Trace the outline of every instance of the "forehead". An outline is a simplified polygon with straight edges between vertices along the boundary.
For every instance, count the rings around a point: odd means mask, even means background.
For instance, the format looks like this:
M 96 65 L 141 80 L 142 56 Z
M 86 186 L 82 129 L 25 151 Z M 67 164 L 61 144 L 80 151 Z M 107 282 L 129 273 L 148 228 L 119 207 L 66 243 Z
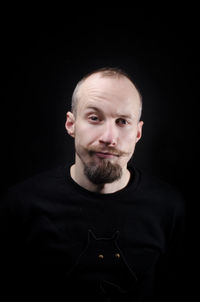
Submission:
M 109 106 L 114 106 L 126 108 L 131 110 L 136 109 L 140 106 L 140 98 L 139 94 L 137 90 L 131 81 L 127 78 L 123 76 L 119 77 L 107 77 L 100 74 L 93 74 L 84 81 L 81 85 L 79 89 L 79 106 L 82 108 L 87 106 L 88 102 L 98 103 L 98 105 Z

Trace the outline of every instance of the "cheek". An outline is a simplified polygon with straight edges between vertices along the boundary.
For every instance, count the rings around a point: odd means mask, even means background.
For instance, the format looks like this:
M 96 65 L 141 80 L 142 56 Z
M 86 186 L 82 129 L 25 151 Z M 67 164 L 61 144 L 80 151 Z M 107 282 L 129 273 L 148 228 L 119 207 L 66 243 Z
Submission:
M 75 127 L 75 138 L 76 144 L 81 145 L 82 145 L 86 146 L 91 144 L 97 140 L 98 138 L 98 131 L 95 130 L 97 129 L 93 129 L 95 128 L 87 125 L 89 124 L 82 123 Z
M 128 150 L 126 151 L 132 152 L 134 150 L 136 142 L 136 132 L 133 130 L 129 130 L 131 131 L 123 132 L 121 135 L 120 139 L 122 147 L 124 147 L 124 148 Z

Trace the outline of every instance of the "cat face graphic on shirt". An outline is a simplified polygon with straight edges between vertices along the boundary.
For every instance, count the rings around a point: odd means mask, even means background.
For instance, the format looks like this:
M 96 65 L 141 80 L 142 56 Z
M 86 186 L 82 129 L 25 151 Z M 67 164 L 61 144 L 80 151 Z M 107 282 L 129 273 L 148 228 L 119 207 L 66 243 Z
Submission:
M 98 283 L 102 290 L 106 292 L 109 291 L 126 292 L 135 285 L 137 281 L 137 277 L 133 271 L 129 266 L 123 254 L 118 245 L 117 241 L 119 236 L 119 232 L 117 230 L 112 237 L 97 237 L 92 230 L 88 230 L 88 242 L 86 247 L 83 251 L 78 258 L 76 263 L 69 277 L 79 280 L 83 280 L 92 284 Z

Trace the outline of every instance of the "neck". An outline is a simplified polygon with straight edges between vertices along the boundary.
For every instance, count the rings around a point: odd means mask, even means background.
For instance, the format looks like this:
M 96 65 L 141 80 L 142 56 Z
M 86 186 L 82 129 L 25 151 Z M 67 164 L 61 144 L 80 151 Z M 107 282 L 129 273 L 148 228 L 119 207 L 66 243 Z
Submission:
M 84 169 L 82 163 L 80 166 L 77 162 L 75 164 L 71 166 L 70 173 L 73 180 L 82 187 L 87 190 L 92 192 L 96 192 L 101 194 L 105 194 L 114 193 L 126 187 L 130 179 L 130 174 L 129 170 L 125 167 L 122 174 L 122 177 L 118 180 L 111 183 L 99 184 L 101 185 L 94 184 L 88 179 L 84 173 Z

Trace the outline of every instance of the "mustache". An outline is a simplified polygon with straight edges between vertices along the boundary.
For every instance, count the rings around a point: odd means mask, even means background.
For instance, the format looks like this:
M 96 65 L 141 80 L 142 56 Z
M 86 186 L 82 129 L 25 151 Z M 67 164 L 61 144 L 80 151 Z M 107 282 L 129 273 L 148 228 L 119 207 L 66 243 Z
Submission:
M 89 153 L 108 153 L 112 154 L 116 156 L 125 156 L 129 154 L 129 153 L 122 151 L 113 147 L 104 148 L 96 147 L 92 147 L 88 149 Z

